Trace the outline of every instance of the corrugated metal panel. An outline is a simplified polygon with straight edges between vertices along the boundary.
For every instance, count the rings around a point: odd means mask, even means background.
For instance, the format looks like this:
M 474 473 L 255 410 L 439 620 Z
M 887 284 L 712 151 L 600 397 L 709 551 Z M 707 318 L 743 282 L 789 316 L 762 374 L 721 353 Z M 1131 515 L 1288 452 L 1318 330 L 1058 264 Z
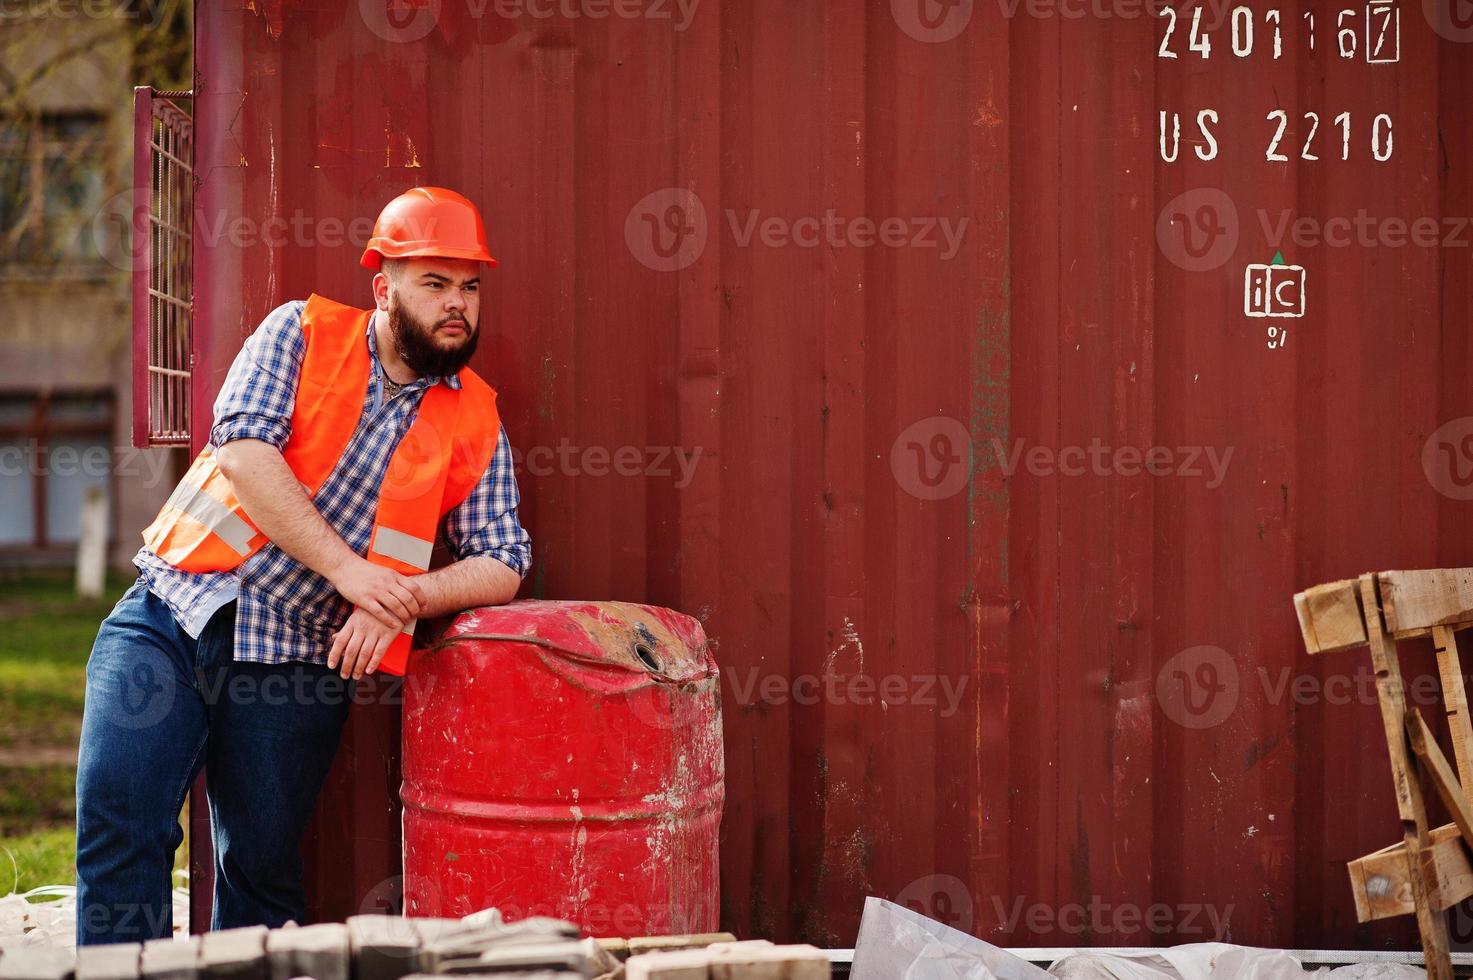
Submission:
M 980 935 L 1016 945 L 1141 944 L 1214 938 L 1282 947 L 1416 945 L 1409 922 L 1357 928 L 1342 862 L 1397 839 L 1385 749 L 1356 654 L 1309 664 L 1296 637 L 1293 591 L 1372 568 L 1469 564 L 1470 531 L 1457 484 L 1423 474 L 1423 448 L 1438 425 L 1471 415 L 1468 232 L 1435 247 L 1388 244 L 1276 245 L 1306 272 L 1307 317 L 1280 321 L 1244 316 L 1245 266 L 1270 261 L 1282 219 L 1467 217 L 1470 53 L 1451 20 L 1436 35 L 1419 4 L 1401 9 L 1400 62 L 1383 66 L 1335 54 L 1334 5 L 1284 7 L 1282 57 L 1273 58 L 1267 6 L 1255 11 L 1256 51 L 1238 59 L 1209 9 L 1212 56 L 1189 51 L 1190 7 L 1178 20 L 1172 61 L 1157 56 L 1165 21 L 1132 4 L 976 3 L 626 3 L 504 4 L 284 4 L 200 5 L 197 112 L 200 351 L 199 418 L 241 339 L 274 304 L 313 292 L 368 305 L 357 253 L 377 208 L 409 184 L 449 184 L 482 203 L 501 268 L 489 277 L 479 369 L 500 389 L 502 416 L 525 461 L 522 486 L 537 559 L 528 595 L 651 601 L 701 615 L 725 674 L 728 799 L 722 850 L 724 924 L 742 934 L 852 943 L 864 894 L 894 895 Z M 318 912 L 342 916 L 397 873 L 393 710 L 359 714 L 310 844 Z M 1266 162 L 1278 107 L 1291 121 L 1280 150 L 1296 159 L 1316 110 L 1318 161 Z M 1183 113 L 1181 158 L 1165 164 L 1157 150 L 1158 110 Z M 1378 112 L 1394 116 L 1394 157 L 1372 160 L 1370 126 Z M 1203 107 L 1218 111 L 1216 159 L 1193 124 Z M 1340 160 L 1339 112 L 1351 112 L 1350 160 Z M 864 245 L 863 217 L 893 238 Z

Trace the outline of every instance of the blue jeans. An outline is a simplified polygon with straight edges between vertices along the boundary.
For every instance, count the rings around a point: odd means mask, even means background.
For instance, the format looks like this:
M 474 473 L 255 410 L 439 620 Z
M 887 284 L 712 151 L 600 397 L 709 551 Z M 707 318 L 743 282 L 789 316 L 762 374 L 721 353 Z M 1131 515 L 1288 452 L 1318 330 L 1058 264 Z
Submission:
M 171 872 L 175 853 L 184 836 L 178 818 L 188 789 L 203 765 L 211 816 L 215 876 L 212 929 L 261 924 L 273 927 L 306 919 L 299 842 L 333 759 L 355 687 L 324 666 L 295 662 L 277 665 L 234 662 L 234 601 L 218 610 L 195 641 L 177 624 L 168 608 L 140 579 L 126 592 L 102 624 L 86 667 L 86 692 L 77 777 L 77 945 L 143 940 L 172 934 Z

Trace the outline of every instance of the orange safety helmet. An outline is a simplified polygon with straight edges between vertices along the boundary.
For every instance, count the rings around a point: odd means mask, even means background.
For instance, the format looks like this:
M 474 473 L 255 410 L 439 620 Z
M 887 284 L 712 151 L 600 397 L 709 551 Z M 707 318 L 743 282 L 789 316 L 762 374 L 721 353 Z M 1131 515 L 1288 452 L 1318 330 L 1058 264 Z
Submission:
M 360 266 L 376 271 L 381 268 L 382 259 L 427 256 L 477 260 L 493 268 L 499 264 L 489 253 L 482 218 L 474 205 L 461 194 L 442 187 L 414 187 L 389 202 L 377 217 L 370 240 L 360 260 Z

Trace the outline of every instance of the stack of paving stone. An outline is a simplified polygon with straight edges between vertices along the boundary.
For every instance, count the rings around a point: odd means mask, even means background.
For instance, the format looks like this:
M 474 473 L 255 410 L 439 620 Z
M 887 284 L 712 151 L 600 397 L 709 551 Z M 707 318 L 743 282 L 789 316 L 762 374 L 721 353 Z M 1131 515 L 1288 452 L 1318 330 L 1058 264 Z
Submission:
M 294 980 L 400 980 L 404 977 L 451 973 L 494 976 L 500 980 L 587 980 L 621 970 L 617 960 L 593 940 L 580 941 L 575 925 L 546 917 L 507 924 L 492 910 L 462 919 L 408 918 L 379 915 L 354 916 L 345 923 L 274 929 L 252 927 L 137 943 L 83 947 L 79 950 L 36 945 L 13 947 L 0 956 L 0 977 L 4 980 Z
M 580 940 L 577 928 L 570 923 L 550 918 L 534 917 L 507 924 L 488 914 L 481 918 L 448 922 L 425 937 L 418 954 L 416 978 L 454 974 L 466 976 L 513 976 L 552 980 L 582 980 L 617 972 L 620 964 L 594 940 Z
M 707 945 L 691 945 L 695 948 L 678 948 L 673 944 L 657 951 L 632 954 L 625 962 L 625 980 L 830 980 L 832 969 L 829 958 L 822 950 L 810 945 L 775 945 L 765 939 L 739 942 L 718 942 Z
M 0 956 L 0 976 L 8 980 L 69 980 L 73 976 L 75 965 L 75 955 L 71 949 L 45 946 L 13 947 Z
M 626 960 L 631 956 L 653 952 L 701 948 L 717 943 L 725 943 L 734 942 L 736 937 L 728 932 L 653 936 L 624 939 L 600 939 L 599 942 L 621 962 Z
M 827 957 L 810 946 L 776 946 L 764 941 L 734 942 L 730 933 L 607 940 L 582 939 L 573 923 L 541 916 L 507 923 L 494 908 L 462 918 L 409 918 L 379 915 L 353 916 L 344 923 L 279 928 L 252 927 L 130 944 L 89 946 L 76 950 L 39 945 L 14 947 L 0 955 L 0 980 L 420 980 L 454 975 L 459 980 L 686 980 L 806 980 L 830 976 Z

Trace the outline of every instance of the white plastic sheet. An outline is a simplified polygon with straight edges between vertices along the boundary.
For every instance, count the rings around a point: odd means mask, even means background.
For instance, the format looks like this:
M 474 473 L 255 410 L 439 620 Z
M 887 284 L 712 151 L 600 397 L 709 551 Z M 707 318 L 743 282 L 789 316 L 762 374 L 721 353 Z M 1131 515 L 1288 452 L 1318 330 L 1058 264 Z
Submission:
M 853 980 L 1051 980 L 1048 974 L 1017 956 L 897 904 L 870 896 L 865 902 L 851 976 Z
M 1306 980 L 1425 980 L 1426 971 L 1401 964 L 1366 964 L 1330 969 L 1326 967 L 1309 970 L 1284 951 L 1252 948 L 1219 943 L 1201 943 L 1146 952 L 1116 953 L 1104 950 L 1077 951 L 1051 964 L 1048 973 L 1061 980 Z
M 853 980 L 1112 980 L 1358 980 L 1425 980 L 1425 970 L 1400 964 L 1380 962 L 1336 968 L 1305 968 L 1288 952 L 1218 943 L 1200 943 L 1147 951 L 1078 950 L 1062 957 L 1044 971 L 1012 953 L 891 902 L 872 897 L 866 900 L 853 964 Z
M 0 896 L 0 950 L 20 945 L 42 945 L 68 947 L 75 946 L 76 917 L 75 886 L 56 885 L 39 887 L 26 892 Z M 173 912 L 176 935 L 186 934 L 189 917 L 189 894 L 187 888 L 175 888 L 173 892 Z

